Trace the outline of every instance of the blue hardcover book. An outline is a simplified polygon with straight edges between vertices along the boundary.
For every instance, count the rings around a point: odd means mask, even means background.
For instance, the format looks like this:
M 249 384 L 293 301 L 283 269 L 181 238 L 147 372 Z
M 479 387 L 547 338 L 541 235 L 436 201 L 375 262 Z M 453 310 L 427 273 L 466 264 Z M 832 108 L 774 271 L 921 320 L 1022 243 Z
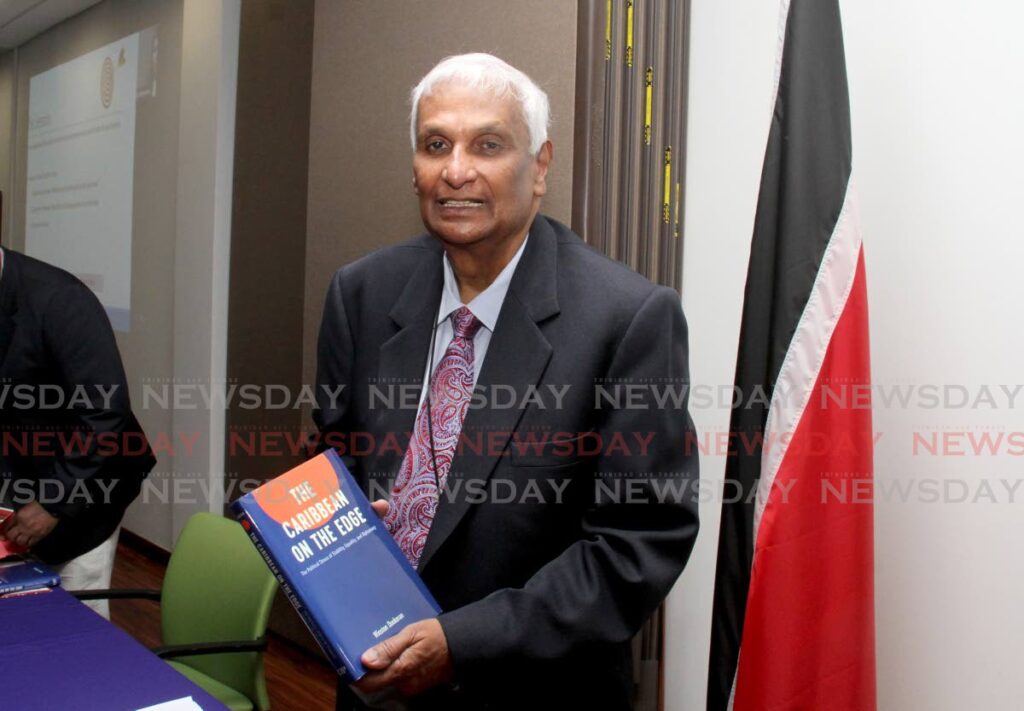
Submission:
M 366 673 L 359 659 L 366 650 L 414 622 L 435 617 L 441 610 L 370 504 L 335 451 L 329 450 L 263 485 L 231 503 L 234 512 L 337 672 L 353 682 Z
M 0 562 L 0 595 L 3 595 L 31 590 L 56 587 L 60 584 L 60 576 L 52 569 L 46 565 L 31 558 L 14 558 Z

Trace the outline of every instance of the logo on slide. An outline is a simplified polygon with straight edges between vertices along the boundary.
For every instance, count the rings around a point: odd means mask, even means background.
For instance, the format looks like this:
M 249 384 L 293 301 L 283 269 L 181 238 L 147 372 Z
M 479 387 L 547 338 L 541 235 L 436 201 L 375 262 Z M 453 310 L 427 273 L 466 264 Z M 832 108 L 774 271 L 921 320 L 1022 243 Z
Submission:
M 113 62 L 108 56 L 104 61 L 102 66 L 100 86 L 100 96 L 102 104 L 105 109 L 110 107 L 113 98 L 114 82 L 114 73 Z

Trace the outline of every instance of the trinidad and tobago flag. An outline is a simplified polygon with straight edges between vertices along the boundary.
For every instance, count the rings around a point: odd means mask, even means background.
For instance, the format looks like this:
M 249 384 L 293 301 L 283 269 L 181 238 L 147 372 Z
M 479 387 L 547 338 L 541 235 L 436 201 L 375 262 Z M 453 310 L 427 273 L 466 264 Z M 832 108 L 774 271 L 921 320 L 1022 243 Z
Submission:
M 875 702 L 873 571 L 872 438 L 867 304 L 860 223 L 851 178 L 851 130 L 841 22 L 837 0 L 792 0 L 783 4 L 775 103 L 761 181 L 746 287 L 736 377 L 739 393 L 766 392 L 771 398 L 742 398 L 730 421 L 735 441 L 754 444 L 736 447 L 726 466 L 727 489 L 744 495 L 726 497 L 723 507 L 716 577 L 707 710 L 714 711 L 794 710 L 873 711 Z

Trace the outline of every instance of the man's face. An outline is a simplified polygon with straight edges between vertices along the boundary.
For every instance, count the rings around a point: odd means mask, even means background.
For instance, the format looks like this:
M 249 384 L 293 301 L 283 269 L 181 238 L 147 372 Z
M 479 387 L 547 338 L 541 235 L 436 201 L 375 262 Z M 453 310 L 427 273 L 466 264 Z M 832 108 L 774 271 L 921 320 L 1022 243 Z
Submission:
M 497 246 L 525 233 L 538 209 L 541 196 L 546 192 L 546 175 L 552 148 L 547 142 L 536 157 L 529 152 L 529 134 L 516 100 L 511 96 L 498 100 L 490 94 L 452 85 L 437 87 L 433 94 L 421 99 L 418 111 L 416 149 L 413 162 L 414 183 L 419 199 L 422 220 L 429 231 L 449 246 Z

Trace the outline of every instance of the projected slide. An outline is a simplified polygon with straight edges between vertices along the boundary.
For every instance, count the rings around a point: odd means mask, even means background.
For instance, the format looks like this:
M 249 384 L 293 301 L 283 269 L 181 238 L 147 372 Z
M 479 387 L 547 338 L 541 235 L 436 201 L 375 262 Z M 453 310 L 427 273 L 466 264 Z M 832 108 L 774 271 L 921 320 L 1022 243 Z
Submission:
M 136 33 L 40 74 L 30 79 L 26 199 L 26 251 L 30 255 L 68 270 L 84 281 L 98 295 L 116 330 L 127 331 L 130 325 L 133 186 L 135 125 L 140 41 Z

